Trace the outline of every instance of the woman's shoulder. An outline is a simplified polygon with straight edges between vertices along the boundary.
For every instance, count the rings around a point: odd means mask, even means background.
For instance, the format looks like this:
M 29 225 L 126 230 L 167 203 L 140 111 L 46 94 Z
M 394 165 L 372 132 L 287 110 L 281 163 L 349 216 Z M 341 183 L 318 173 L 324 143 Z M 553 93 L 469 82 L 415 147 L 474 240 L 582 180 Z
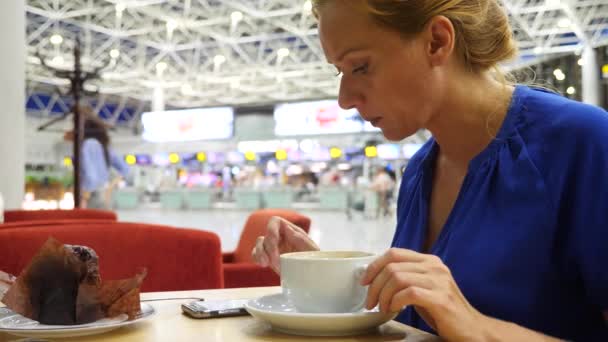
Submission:
M 585 186 L 585 191 L 589 191 L 589 187 L 593 187 L 592 183 L 585 183 L 584 179 L 597 179 L 591 174 L 599 170 L 605 170 L 608 165 L 608 142 L 606 138 L 608 130 L 608 113 L 601 108 L 565 98 L 558 94 L 532 88 L 525 89 L 526 95 L 522 103 L 522 108 L 517 131 L 526 154 L 543 177 L 545 182 L 554 192 L 567 187 L 572 183 L 576 183 L 578 188 Z
M 524 132 L 526 127 L 531 128 L 525 133 L 532 134 L 537 133 L 544 139 L 563 141 L 565 139 L 573 139 L 608 144 L 604 137 L 608 131 L 608 113 L 602 108 L 569 99 L 553 92 L 537 88 L 525 87 L 526 96 L 522 105 Z
M 97 139 L 93 138 L 88 138 L 84 139 L 82 143 L 84 147 L 86 145 L 95 146 L 101 146 L 101 144 Z
M 92 138 L 88 138 L 83 140 L 82 147 L 82 153 L 97 153 L 101 151 L 103 151 L 103 147 L 100 142 L 96 139 Z

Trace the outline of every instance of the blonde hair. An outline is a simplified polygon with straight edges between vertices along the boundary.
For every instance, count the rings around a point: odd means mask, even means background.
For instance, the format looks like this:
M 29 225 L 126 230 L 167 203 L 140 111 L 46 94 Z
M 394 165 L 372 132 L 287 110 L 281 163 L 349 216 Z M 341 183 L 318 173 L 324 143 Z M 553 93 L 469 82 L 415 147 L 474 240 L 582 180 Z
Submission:
M 345 3 L 352 5 L 370 15 L 374 21 L 407 37 L 420 33 L 431 18 L 441 15 L 447 17 L 454 26 L 456 39 L 455 48 L 469 70 L 476 72 L 481 72 L 493 69 L 497 72 L 496 77 L 505 81 L 505 76 L 498 68 L 499 63 L 509 60 L 517 55 L 517 50 L 507 16 L 496 0 L 347 0 L 341 0 Z M 320 8 L 331 0 L 313 0 L 313 13 L 318 17 Z

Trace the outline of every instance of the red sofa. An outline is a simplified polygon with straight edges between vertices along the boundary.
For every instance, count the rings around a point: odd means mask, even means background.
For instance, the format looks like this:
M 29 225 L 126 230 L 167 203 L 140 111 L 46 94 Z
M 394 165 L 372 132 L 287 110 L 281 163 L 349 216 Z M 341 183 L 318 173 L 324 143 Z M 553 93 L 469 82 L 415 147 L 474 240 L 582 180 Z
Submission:
M 70 210 L 39 210 L 35 211 L 31 210 L 8 210 L 4 211 L 4 222 L 8 223 L 26 221 L 49 220 L 63 220 L 68 219 L 72 220 L 79 219 L 85 219 L 92 220 L 90 219 L 102 220 L 117 221 L 117 214 L 111 211 L 92 209 L 74 209 Z
M 35 227 L 54 226 L 63 226 L 76 227 L 78 228 L 88 224 L 96 224 L 94 223 L 102 224 L 113 223 L 111 221 L 100 219 L 52 219 L 50 220 L 43 220 L 23 221 L 19 221 L 8 223 L 0 224 L 0 231 L 4 229 L 27 228 Z
M 269 219 L 274 216 L 279 216 L 291 222 L 300 227 L 308 233 L 310 226 L 311 219 L 294 211 L 282 209 L 261 209 L 253 212 L 248 218 L 246 222 L 236 249 L 232 252 L 223 254 L 224 284 L 226 288 L 267 286 L 273 286 L 280 285 L 280 278 L 271 268 L 264 268 L 254 264 L 251 254 L 254 246 L 258 237 L 265 235 Z
M 104 223 L 86 223 L 81 227 L 58 225 L 35 226 L 30 228 L 22 227 L 18 229 L 0 229 L 0 270 L 18 275 L 46 240 L 51 236 L 64 243 L 85 245 L 91 247 L 97 252 L 102 279 L 115 280 L 133 276 L 140 267 L 147 267 L 148 274 L 142 285 L 142 292 L 223 288 L 222 261 L 220 239 L 216 234 L 210 232 L 147 224 L 112 222 Z

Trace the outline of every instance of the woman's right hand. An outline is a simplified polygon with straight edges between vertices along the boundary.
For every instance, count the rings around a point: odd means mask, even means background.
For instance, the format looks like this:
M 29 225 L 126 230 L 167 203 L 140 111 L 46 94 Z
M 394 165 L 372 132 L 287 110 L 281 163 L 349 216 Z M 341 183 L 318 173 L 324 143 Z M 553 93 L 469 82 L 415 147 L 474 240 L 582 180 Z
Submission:
M 260 265 L 265 267 L 270 266 L 276 273 L 280 273 L 280 265 L 279 258 L 280 254 L 292 252 L 320 250 L 319 248 L 303 229 L 288 221 L 279 217 L 275 216 L 269 220 L 266 235 L 257 238 L 256 245 L 252 252 L 253 259 Z

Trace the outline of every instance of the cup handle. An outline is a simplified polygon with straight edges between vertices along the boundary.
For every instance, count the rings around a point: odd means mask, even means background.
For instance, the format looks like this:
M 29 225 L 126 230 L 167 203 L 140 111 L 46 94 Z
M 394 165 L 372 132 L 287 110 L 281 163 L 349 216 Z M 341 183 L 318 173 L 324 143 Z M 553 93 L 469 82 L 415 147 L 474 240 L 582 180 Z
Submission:
M 356 268 L 355 273 L 355 279 L 359 282 L 360 282 L 364 275 L 367 269 L 368 265 L 369 264 L 364 264 L 366 265 L 362 265 Z

